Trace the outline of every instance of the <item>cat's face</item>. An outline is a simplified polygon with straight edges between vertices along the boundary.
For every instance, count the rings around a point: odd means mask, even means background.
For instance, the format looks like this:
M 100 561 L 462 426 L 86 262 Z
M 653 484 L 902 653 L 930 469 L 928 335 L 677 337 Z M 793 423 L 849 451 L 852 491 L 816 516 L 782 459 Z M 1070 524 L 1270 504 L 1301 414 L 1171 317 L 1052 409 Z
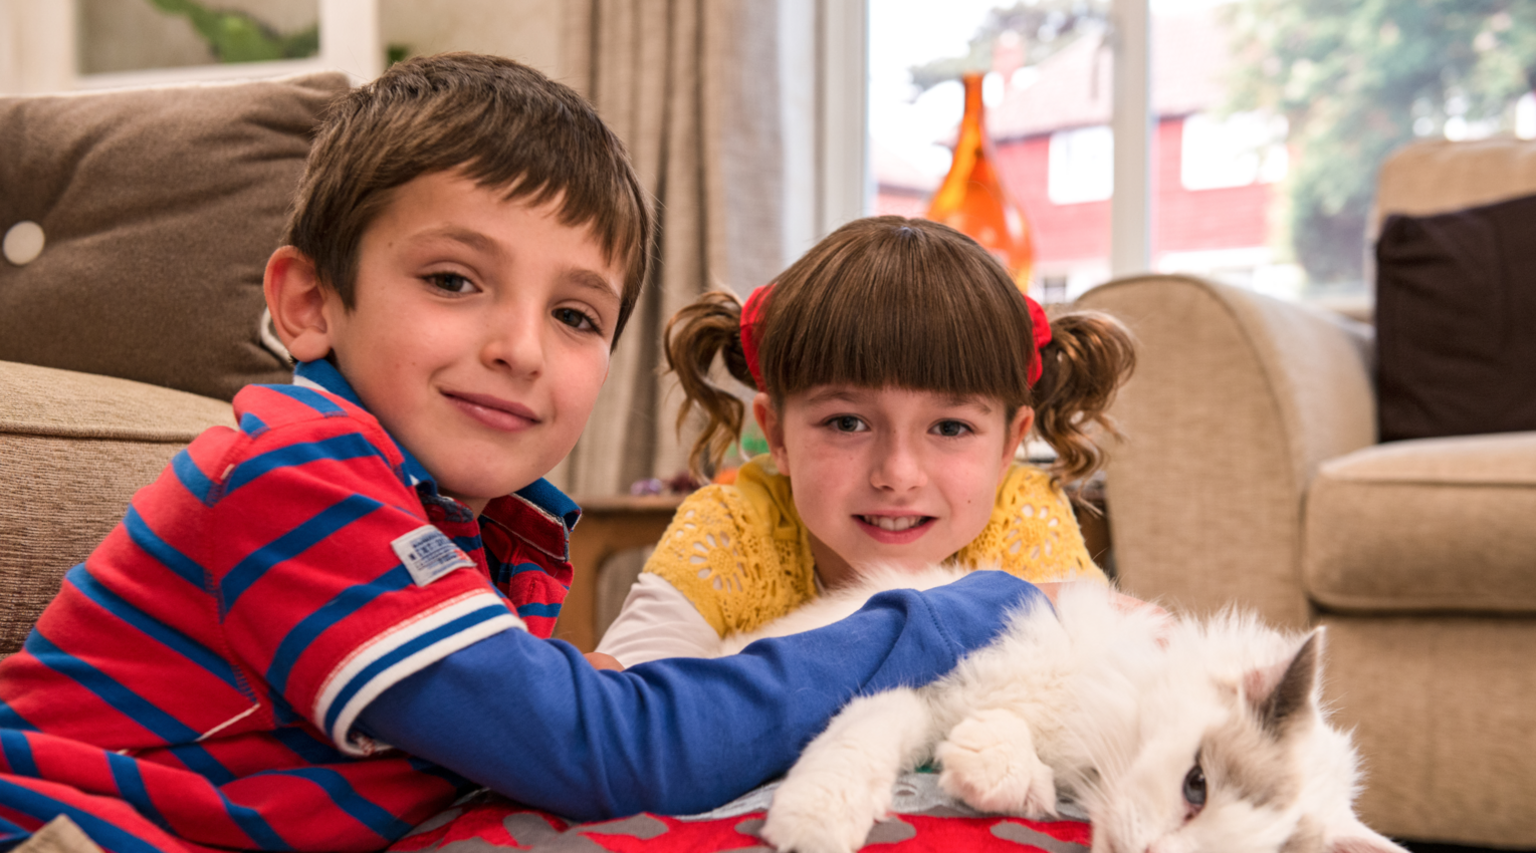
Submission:
M 1246 672 L 1241 678 L 1223 678 L 1191 667 L 1174 670 L 1143 699 L 1137 724 L 1126 731 L 1123 743 L 1098 745 L 1100 776 L 1083 794 L 1095 826 L 1093 853 L 1406 853 L 1402 849 L 1360 823 L 1350 808 L 1357 781 L 1356 754 L 1347 737 L 1329 726 L 1319 710 L 1317 685 L 1321 643 L 1321 631 L 1311 634 L 1292 658 Z

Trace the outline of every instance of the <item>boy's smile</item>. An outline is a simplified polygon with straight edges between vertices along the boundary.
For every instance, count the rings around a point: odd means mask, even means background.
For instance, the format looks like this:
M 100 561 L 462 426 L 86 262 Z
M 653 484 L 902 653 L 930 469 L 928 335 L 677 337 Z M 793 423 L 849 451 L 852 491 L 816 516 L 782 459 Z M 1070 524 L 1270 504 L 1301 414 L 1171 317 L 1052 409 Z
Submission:
M 777 466 L 792 482 L 795 505 L 810 534 L 817 567 L 823 583 L 833 587 L 847 582 L 860 566 L 881 563 L 917 568 L 941 562 L 975 538 L 990 519 L 997 488 L 1012 461 L 1013 451 L 1032 419 L 1027 408 L 1007 424 L 1001 402 L 895 388 L 876 389 L 840 386 L 823 386 L 788 397 L 776 413 L 764 394 L 754 404 Z
M 591 411 L 608 368 L 612 331 L 619 312 L 623 270 L 608 259 L 587 228 L 561 224 L 554 201 L 537 207 L 504 198 L 504 190 L 483 188 L 457 173 L 429 173 L 398 187 L 360 241 L 354 306 L 347 310 L 333 291 L 325 290 L 323 333 L 290 344 L 296 358 L 307 361 L 321 344 L 334 354 L 338 368 L 371 412 L 436 477 L 441 491 L 479 511 L 487 501 L 529 485 L 550 470 L 571 450 Z

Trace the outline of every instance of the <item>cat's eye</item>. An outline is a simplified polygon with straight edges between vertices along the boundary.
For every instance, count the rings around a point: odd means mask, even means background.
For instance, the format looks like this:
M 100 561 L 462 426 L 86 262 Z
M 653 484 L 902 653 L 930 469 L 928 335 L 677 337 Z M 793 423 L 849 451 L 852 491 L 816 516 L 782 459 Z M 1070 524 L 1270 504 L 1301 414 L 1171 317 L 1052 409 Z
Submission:
M 1202 769 L 1198 763 L 1188 771 L 1183 783 L 1183 796 L 1192 809 L 1192 813 L 1200 810 L 1206 802 L 1207 794 L 1207 783 Z

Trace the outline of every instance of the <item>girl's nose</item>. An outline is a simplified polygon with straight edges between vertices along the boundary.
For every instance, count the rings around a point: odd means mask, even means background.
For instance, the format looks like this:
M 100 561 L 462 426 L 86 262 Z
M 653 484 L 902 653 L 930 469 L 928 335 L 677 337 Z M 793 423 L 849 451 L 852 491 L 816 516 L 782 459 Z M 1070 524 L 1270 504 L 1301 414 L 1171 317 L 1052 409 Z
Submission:
M 871 471 L 871 483 L 875 488 L 887 491 L 904 492 L 919 488 L 927 483 L 927 475 L 923 460 L 911 443 L 898 436 L 891 436 L 881 444 L 879 455 Z

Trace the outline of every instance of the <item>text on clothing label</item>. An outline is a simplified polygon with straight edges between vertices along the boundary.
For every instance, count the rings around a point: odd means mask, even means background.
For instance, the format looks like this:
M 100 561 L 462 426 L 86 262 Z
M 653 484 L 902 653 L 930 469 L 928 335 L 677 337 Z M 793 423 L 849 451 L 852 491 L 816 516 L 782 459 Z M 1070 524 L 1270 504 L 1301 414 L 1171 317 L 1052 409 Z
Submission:
M 405 566 L 418 586 L 425 586 L 452 570 L 476 565 L 452 540 L 432 525 L 426 525 L 392 541 L 392 548 Z

